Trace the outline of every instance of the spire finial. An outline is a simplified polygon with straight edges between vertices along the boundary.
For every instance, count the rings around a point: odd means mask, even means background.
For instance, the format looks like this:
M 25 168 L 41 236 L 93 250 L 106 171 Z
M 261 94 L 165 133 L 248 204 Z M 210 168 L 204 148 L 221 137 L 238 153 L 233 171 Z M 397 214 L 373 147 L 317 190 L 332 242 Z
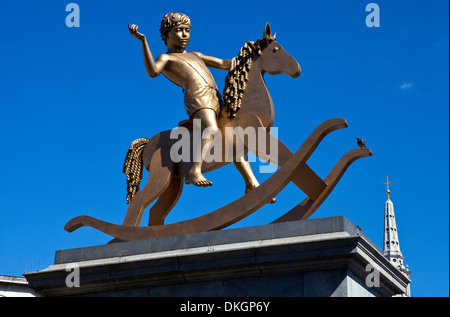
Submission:
M 390 198 L 389 193 L 390 195 L 389 185 L 394 183 L 393 181 L 389 181 L 388 176 L 386 176 L 386 182 L 385 182 L 381 184 L 385 184 L 387 187 L 386 193 L 387 195 L 387 199 L 390 200 Z

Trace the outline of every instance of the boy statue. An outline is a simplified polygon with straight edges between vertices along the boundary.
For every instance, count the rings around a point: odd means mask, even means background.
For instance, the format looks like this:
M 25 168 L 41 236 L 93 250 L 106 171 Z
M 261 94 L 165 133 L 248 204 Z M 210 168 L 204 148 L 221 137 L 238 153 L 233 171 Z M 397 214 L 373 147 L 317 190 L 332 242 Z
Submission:
M 213 77 L 208 68 L 211 67 L 226 70 L 230 70 L 232 62 L 230 59 L 222 59 L 204 55 L 198 52 L 187 52 L 186 48 L 190 40 L 191 26 L 189 17 L 181 13 L 173 12 L 165 15 L 161 21 L 160 31 L 162 39 L 168 48 L 167 53 L 160 55 L 155 61 L 150 50 L 145 36 L 137 31 L 138 25 L 128 25 L 130 34 L 142 42 L 145 67 L 148 75 L 153 78 L 161 74 L 177 85 L 183 88 L 185 109 L 190 119 L 201 119 L 201 132 L 208 128 L 212 132 L 209 139 L 202 139 L 200 153 L 204 153 L 208 150 L 215 133 L 218 129 L 217 119 L 220 113 L 221 97 Z M 211 186 L 212 182 L 206 179 L 201 172 L 203 157 L 196 158 L 185 179 L 185 183 L 204 187 Z M 244 178 L 246 185 L 246 193 L 259 186 L 248 161 L 242 159 L 233 163 Z

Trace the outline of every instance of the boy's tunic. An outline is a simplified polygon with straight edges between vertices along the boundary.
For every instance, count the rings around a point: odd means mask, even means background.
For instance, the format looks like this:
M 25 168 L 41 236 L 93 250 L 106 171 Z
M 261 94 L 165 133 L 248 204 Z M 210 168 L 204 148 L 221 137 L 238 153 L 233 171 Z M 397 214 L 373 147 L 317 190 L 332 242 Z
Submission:
M 163 75 L 176 84 L 184 89 L 184 101 L 185 109 L 190 119 L 199 109 L 211 109 L 215 111 L 217 116 L 220 114 L 221 97 L 213 77 L 203 60 L 194 53 L 170 53 L 169 55 L 174 56 L 178 62 L 163 70 Z M 176 71 L 170 69 L 177 67 Z

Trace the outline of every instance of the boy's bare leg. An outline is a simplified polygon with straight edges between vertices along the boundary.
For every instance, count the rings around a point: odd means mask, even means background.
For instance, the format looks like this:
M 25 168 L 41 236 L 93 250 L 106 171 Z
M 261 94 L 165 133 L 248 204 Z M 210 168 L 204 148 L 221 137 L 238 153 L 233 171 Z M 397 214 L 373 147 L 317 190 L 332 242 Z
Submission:
M 193 155 L 194 161 L 185 179 L 185 184 L 192 184 L 196 186 L 204 187 L 211 186 L 213 183 L 205 178 L 202 173 L 201 169 L 204 157 L 200 153 L 208 153 L 206 152 L 209 148 L 210 144 L 213 139 L 214 135 L 210 133 L 210 137 L 206 139 L 201 138 L 201 150 L 197 152 L 194 148 Z M 202 135 L 205 128 L 210 128 L 211 132 L 219 131 L 217 123 L 216 114 L 215 110 L 209 109 L 201 109 L 195 113 L 193 119 L 201 119 L 201 127 Z
M 251 168 L 250 163 L 246 160 L 245 160 L 243 155 L 240 159 L 235 161 L 234 164 L 236 168 L 240 173 L 245 181 L 246 187 L 245 193 L 252 190 L 260 185 L 256 178 Z
M 244 179 L 246 185 L 245 194 L 254 189 L 260 185 L 255 176 L 251 168 L 249 161 L 245 160 L 243 155 L 239 160 L 235 160 L 234 164 L 236 168 L 240 173 Z M 272 198 L 270 202 L 271 203 L 275 203 L 277 199 L 273 198 Z

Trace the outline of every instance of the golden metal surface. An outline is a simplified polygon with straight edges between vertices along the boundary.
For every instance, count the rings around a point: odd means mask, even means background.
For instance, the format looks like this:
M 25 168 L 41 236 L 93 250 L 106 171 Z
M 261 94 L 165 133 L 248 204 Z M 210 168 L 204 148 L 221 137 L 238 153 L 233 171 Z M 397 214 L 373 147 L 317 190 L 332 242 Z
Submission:
M 192 130 L 192 119 L 200 119 L 201 131 L 210 128 L 216 129 L 225 138 L 225 128 L 251 128 L 264 131 L 262 135 L 257 136 L 256 144 L 277 144 L 277 153 L 259 151 L 257 147 L 244 139 L 244 153 L 233 151 L 232 161 L 243 177 L 246 185 L 245 195 L 223 207 L 199 217 L 177 223 L 164 225 L 164 219 L 178 201 L 183 188 L 183 183 L 209 187 L 213 183 L 205 179 L 202 174 L 224 166 L 229 163 L 223 150 L 222 160 L 204 161 L 202 156 L 199 160 L 174 162 L 169 153 L 176 140 L 170 137 L 171 131 L 160 132 L 150 139 L 142 138 L 134 141 L 128 150 L 123 170 L 127 177 L 127 199 L 129 206 L 122 225 L 113 224 L 88 216 L 79 216 L 69 221 L 64 229 L 71 232 L 83 226 L 89 226 L 125 241 L 222 229 L 246 217 L 271 201 L 291 181 L 307 194 L 308 198 L 274 222 L 288 221 L 308 218 L 323 202 L 331 192 L 352 162 L 363 157 L 371 156 L 372 152 L 366 148 L 353 149 L 342 157 L 325 179 L 321 178 L 305 163 L 325 136 L 331 132 L 348 126 L 344 119 L 331 119 L 318 126 L 294 154 L 282 142 L 269 133 L 274 121 L 274 109 L 272 101 L 262 75 L 286 74 L 296 78 L 302 73 L 298 62 L 286 52 L 271 34 L 270 25 L 266 24 L 262 38 L 254 42 L 248 41 L 232 61 L 185 51 L 190 39 L 190 19 L 181 13 L 169 13 L 161 21 L 161 36 L 168 48 L 167 52 L 154 60 L 145 36 L 138 32 L 137 25 L 128 25 L 130 33 L 142 43 L 145 69 L 151 78 L 161 74 L 185 90 L 185 107 L 191 120 L 180 122 L 182 126 Z M 260 185 L 254 176 L 249 163 L 239 159 L 250 151 L 259 157 L 281 167 L 270 178 Z M 217 87 L 208 67 L 229 70 L 224 90 L 224 107 L 218 107 Z M 150 211 L 148 227 L 141 227 L 140 224 L 145 207 L 157 199 Z M 143 167 L 149 171 L 147 184 L 139 191 Z M 205 139 L 201 145 L 202 152 L 210 147 L 211 139 Z M 233 147 L 237 146 L 234 138 Z
M 387 186 L 386 195 L 387 193 L 387 199 L 390 200 L 390 198 L 389 193 L 390 195 L 389 185 L 394 183 L 393 181 L 389 181 L 388 176 L 386 176 L 386 182 L 382 183 L 383 184 Z
M 142 178 L 142 172 L 143 170 L 141 156 L 142 158 L 142 152 L 145 146 L 150 140 L 146 138 L 141 138 L 132 142 L 127 152 L 123 168 L 123 173 L 126 174 L 127 180 L 127 194 L 126 199 L 128 204 L 130 203 L 132 198 L 139 190 L 140 182 Z

